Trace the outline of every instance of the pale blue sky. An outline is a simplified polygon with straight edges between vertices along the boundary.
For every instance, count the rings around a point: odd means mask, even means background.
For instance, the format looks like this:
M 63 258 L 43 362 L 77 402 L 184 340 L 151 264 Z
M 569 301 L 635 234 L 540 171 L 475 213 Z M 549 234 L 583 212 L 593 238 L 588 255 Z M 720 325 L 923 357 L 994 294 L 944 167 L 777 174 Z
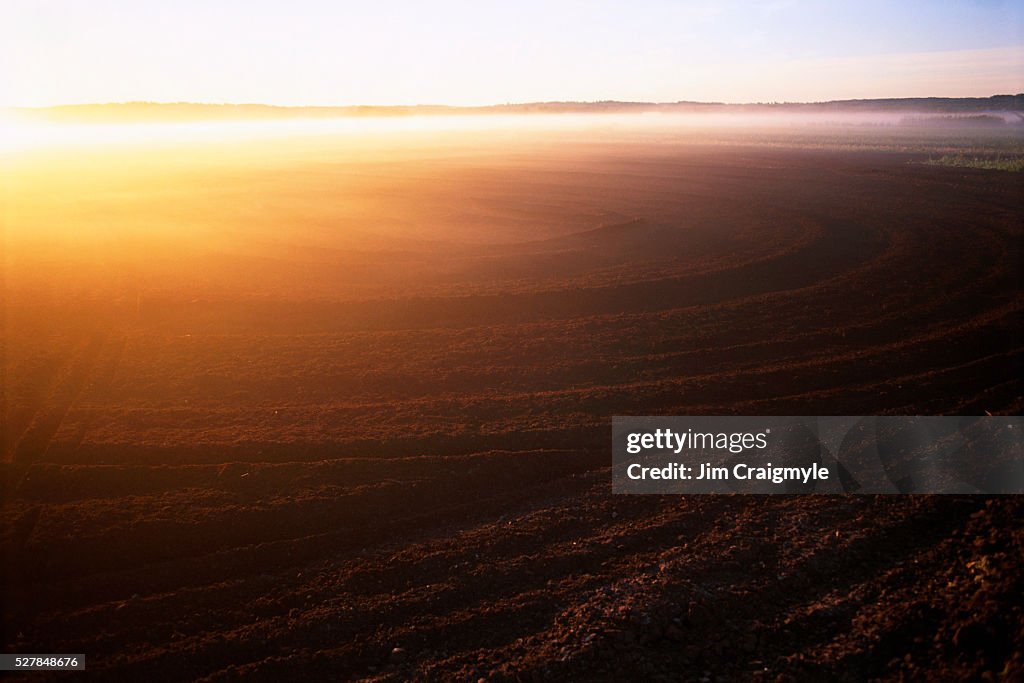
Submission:
M 637 0 L 631 2 L 439 0 L 361 2 L 226 0 L 0 0 L 0 103 L 19 105 L 137 100 L 322 104 L 480 104 L 545 100 L 764 101 L 906 96 L 975 96 L 1024 91 L 1024 1 L 813 2 L 809 0 L 695 1 Z

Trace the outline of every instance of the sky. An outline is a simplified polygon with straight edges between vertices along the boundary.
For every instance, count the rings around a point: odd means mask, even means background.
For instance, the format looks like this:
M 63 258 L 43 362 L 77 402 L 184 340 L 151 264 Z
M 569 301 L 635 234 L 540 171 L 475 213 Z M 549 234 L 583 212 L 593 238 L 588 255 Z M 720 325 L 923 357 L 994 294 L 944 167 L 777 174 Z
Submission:
M 695 101 L 752 102 L 931 96 L 963 97 L 1024 92 L 1024 3 L 1019 0 L 872 0 L 833 2 L 805 0 L 509 0 L 287 0 L 0 0 L 0 107 L 129 101 L 265 103 L 286 105 L 415 104 L 467 105 L 560 100 Z

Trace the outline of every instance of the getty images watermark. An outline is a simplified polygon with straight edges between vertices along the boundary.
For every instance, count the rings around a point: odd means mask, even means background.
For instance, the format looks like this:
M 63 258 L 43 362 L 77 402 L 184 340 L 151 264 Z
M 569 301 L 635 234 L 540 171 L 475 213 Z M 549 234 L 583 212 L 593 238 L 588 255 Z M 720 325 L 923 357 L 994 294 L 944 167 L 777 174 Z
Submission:
M 954 417 L 852 416 L 828 417 L 761 417 L 745 416 L 691 417 L 613 417 L 613 492 L 642 494 L 751 493 L 955 493 L 1024 494 L 1024 418 L 1017 416 Z

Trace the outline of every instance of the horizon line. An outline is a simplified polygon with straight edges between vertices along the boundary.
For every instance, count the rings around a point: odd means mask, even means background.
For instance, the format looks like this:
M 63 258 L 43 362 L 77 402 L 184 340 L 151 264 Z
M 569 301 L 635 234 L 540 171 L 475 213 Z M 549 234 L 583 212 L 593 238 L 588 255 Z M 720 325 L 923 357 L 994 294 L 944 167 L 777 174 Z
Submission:
M 1001 98 L 1024 98 L 1024 93 L 998 93 L 989 95 L 955 97 L 938 95 L 887 97 L 868 97 L 819 100 L 783 100 L 734 102 L 691 100 L 660 101 L 603 99 L 597 100 L 553 100 L 511 101 L 483 104 L 452 104 L 423 102 L 412 104 L 277 104 L 266 102 L 216 102 L 185 100 L 174 101 L 154 100 L 130 100 L 95 102 L 74 102 L 40 105 L 4 105 L 4 109 L 25 110 L 42 110 L 75 107 L 161 106 L 250 107 L 262 107 L 280 109 L 343 109 L 366 108 L 390 109 L 431 108 L 460 109 L 482 109 L 544 105 L 640 105 L 657 106 L 690 105 L 738 107 L 749 106 L 818 105 L 865 102 L 890 102 L 932 100 L 961 101 L 986 100 Z

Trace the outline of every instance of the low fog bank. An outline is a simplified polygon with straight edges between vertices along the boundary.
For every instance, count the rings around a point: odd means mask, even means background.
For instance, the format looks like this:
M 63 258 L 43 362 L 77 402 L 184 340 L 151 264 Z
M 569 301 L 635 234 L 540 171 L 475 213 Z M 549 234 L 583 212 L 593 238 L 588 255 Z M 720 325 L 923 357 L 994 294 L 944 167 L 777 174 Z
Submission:
M 589 102 L 543 102 L 460 107 L 439 105 L 385 106 L 280 106 L 260 104 L 231 104 L 139 102 L 67 105 L 36 108 L 19 108 L 11 111 L 17 116 L 42 121 L 88 122 L 109 122 L 317 119 L 361 117 L 387 117 L 475 115 L 614 114 L 681 114 L 762 116 L 768 114 L 798 115 L 810 119 L 864 119 L 869 122 L 891 122 L 906 118 L 988 116 L 1016 124 L 1024 112 L 1024 94 L 973 98 L 911 98 L 848 100 L 807 103 L 784 102 L 735 104 L 684 101 L 668 103 L 607 101 Z
M 164 116 L 135 116 L 120 121 L 101 117 L 35 117 L 22 112 L 6 120 L 0 131 L 0 154 L 65 148 L 142 146 L 185 147 L 281 140 L 330 145 L 341 144 L 350 149 L 382 149 L 453 144 L 461 147 L 488 146 L 511 141 L 524 142 L 653 141 L 658 139 L 694 142 L 741 141 L 763 143 L 796 136 L 884 141 L 888 139 L 912 137 L 939 142 L 964 137 L 985 140 L 1020 141 L 1024 136 L 1024 111 L 1009 110 L 945 113 L 922 109 L 857 110 L 781 107 L 735 107 L 692 111 L 669 109 L 623 112 L 617 111 L 522 113 L 469 113 L 460 110 L 443 114 L 263 118 L 168 118 Z

